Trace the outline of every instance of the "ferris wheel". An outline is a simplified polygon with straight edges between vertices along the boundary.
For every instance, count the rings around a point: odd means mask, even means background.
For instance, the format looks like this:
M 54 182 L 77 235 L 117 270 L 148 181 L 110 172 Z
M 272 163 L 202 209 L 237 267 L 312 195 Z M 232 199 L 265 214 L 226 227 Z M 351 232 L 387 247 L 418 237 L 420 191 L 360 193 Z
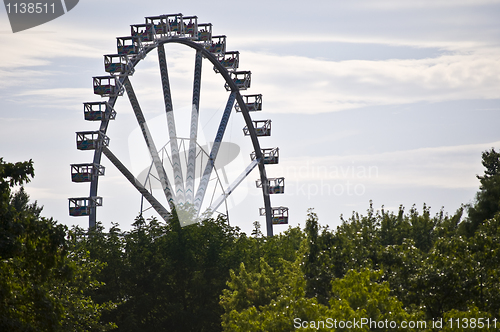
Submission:
M 144 18 L 146 23 L 131 25 L 131 36 L 117 37 L 117 54 L 104 55 L 104 67 L 107 75 L 93 77 L 93 92 L 108 100 L 84 103 L 84 119 L 101 123 L 98 130 L 76 132 L 77 150 L 94 150 L 93 162 L 71 165 L 72 182 L 90 182 L 90 196 L 69 198 L 69 215 L 74 216 L 89 216 L 89 227 L 95 227 L 97 218 L 96 209 L 104 204 L 98 193 L 99 178 L 105 175 L 105 168 L 101 162 L 103 153 L 141 195 L 141 213 L 151 207 L 166 221 L 170 220 L 172 210 L 189 210 L 196 217 L 203 213 L 211 214 L 226 209 L 230 196 L 255 168 L 260 174 L 255 186 L 262 189 L 263 206 L 255 213 L 266 217 L 267 236 L 273 236 L 273 224 L 288 224 L 288 207 L 271 207 L 270 194 L 284 194 L 284 177 L 267 178 L 265 166 L 279 163 L 279 147 L 262 148 L 259 139 L 271 135 L 271 119 L 253 120 L 250 113 L 262 111 L 262 94 L 241 95 L 240 91 L 250 89 L 252 72 L 239 70 L 239 51 L 226 51 L 226 35 L 212 35 L 212 23 L 198 23 L 198 16 L 184 16 L 179 13 Z M 149 154 L 149 163 L 140 174 L 135 173 L 111 151 L 108 129 L 112 122 L 119 122 L 116 118 L 120 110 L 117 103 L 120 98 L 126 102 L 137 120 L 137 129 Z M 179 135 L 179 113 L 174 112 L 170 73 L 167 63 L 167 48 L 171 45 L 179 45 L 194 53 L 194 75 L 191 92 L 190 119 L 186 138 Z M 164 122 L 166 143 L 158 145 L 158 134 L 150 128 L 159 121 L 152 122 L 147 120 L 140 102 L 140 93 L 132 83 L 136 66 L 148 56 L 156 62 L 159 72 Z M 200 102 L 203 63 L 208 61 L 221 82 L 220 87 L 227 99 L 217 114 L 219 122 L 212 132 L 212 141 L 202 142 L 200 135 L 200 115 L 207 109 Z M 253 150 L 248 153 L 247 166 L 243 165 L 236 176 L 229 183 L 224 168 L 239 152 L 239 147 L 224 137 L 232 113 L 234 117 L 241 116 L 244 121 L 243 136 L 250 140 Z M 180 220 L 183 227 L 196 219 Z

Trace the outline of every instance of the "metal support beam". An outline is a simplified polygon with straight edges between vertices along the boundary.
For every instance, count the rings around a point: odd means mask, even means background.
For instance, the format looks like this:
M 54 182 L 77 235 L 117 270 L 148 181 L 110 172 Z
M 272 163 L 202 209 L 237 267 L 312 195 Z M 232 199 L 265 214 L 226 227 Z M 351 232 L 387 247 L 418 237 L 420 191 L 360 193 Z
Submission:
M 143 196 L 166 222 L 170 222 L 170 214 L 142 184 L 137 180 L 111 151 L 107 147 L 103 147 L 103 152 L 106 156 L 117 168 Z
M 190 139 L 188 159 L 186 181 L 186 201 L 192 204 L 194 200 L 194 186 L 196 166 L 197 135 L 198 129 L 199 107 L 200 99 L 201 81 L 202 59 L 202 52 L 197 49 L 195 61 L 195 67 L 193 89 L 192 110 L 190 132 Z
M 127 76 L 124 81 L 124 85 L 128 96 L 136 117 L 139 125 L 143 134 L 146 144 L 148 148 L 157 172 L 164 192 L 168 202 L 171 207 L 175 206 L 175 201 L 171 190 L 171 186 L 161 160 L 160 159 L 157 150 L 143 114 L 134 91 L 131 84 Z
M 182 205 L 185 201 L 185 190 L 178 144 L 171 95 L 165 51 L 163 43 L 157 47 L 160 69 L 164 99 L 165 109 L 167 118 L 167 122 L 170 141 L 172 160 L 172 165 L 174 174 L 175 192 L 176 203 Z
M 209 209 L 212 212 L 216 211 L 217 209 L 227 198 L 235 189 L 252 171 L 259 163 L 259 159 L 255 159 L 251 163 L 238 177 L 224 192 L 211 206 Z
M 210 178 L 219 149 L 221 143 L 228 123 L 231 112 L 235 101 L 236 95 L 233 91 L 229 96 L 216 136 L 210 153 L 209 160 L 208 160 L 196 194 L 194 202 L 195 208 L 197 212 L 197 215 L 199 215 L 202 202 L 203 201 Z

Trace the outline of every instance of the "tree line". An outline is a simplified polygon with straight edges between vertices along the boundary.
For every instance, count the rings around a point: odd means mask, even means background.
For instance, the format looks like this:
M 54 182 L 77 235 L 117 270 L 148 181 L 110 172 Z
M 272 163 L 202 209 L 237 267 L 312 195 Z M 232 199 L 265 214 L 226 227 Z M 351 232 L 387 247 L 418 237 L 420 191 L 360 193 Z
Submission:
M 175 210 L 170 223 L 161 222 L 154 218 L 136 217 L 130 230 L 122 231 L 117 223 L 106 229 L 100 224 L 90 230 L 62 225 L 41 215 L 42 209 L 36 202 L 31 203 L 22 186 L 34 176 L 33 161 L 13 163 L 0 162 L 0 331 L 271 331 L 334 331 L 351 330 L 344 322 L 377 322 L 371 325 L 355 325 L 361 331 L 377 330 L 384 331 L 403 330 L 402 322 L 414 322 L 405 331 L 471 330 L 494 331 L 500 328 L 500 263 L 500 153 L 492 149 L 481 154 L 485 173 L 479 177 L 480 186 L 473 203 L 464 205 L 451 215 L 442 210 L 433 214 L 425 204 L 420 211 L 414 206 L 408 209 L 401 206 L 397 212 L 374 208 L 371 203 L 365 213 L 354 213 L 348 218 L 341 217 L 339 227 L 321 227 L 314 210 L 309 210 L 304 228 L 292 227 L 272 238 L 264 237 L 257 221 L 251 234 L 246 234 L 237 227 L 229 226 L 225 217 L 204 218 L 194 225 L 181 228 Z

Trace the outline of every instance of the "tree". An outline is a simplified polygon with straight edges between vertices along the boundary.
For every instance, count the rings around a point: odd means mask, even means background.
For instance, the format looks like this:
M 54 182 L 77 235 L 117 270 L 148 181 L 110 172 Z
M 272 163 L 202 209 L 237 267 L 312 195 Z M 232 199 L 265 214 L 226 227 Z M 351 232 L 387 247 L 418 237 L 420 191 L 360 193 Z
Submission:
M 327 243 L 329 238 L 326 234 L 326 229 L 321 235 L 319 231 L 318 216 L 309 208 L 305 228 L 307 248 L 307 253 L 304 258 L 302 269 L 306 282 L 306 296 L 310 298 L 316 298 L 319 303 L 326 305 L 330 297 L 331 287 L 330 283 L 333 277 L 333 273 L 330 265 L 331 261 L 329 254 L 329 247 Z
M 0 158 L 0 327 L 0 331 L 83 331 L 103 331 L 112 327 L 112 324 L 101 325 L 99 321 L 100 315 L 107 305 L 97 305 L 83 293 L 86 289 L 100 286 L 91 276 L 100 268 L 99 262 L 90 261 L 87 252 L 75 250 L 71 242 L 66 238 L 68 234 L 65 226 L 59 225 L 52 219 L 40 217 L 42 208 L 35 203 L 29 204 L 29 197 L 22 188 L 16 193 L 12 193 L 12 186 L 21 186 L 34 176 L 33 161 L 12 164 L 6 163 Z
M 103 317 L 106 322 L 115 322 L 118 327 L 117 331 L 220 331 L 221 317 L 223 310 L 219 305 L 219 297 L 230 275 L 229 270 L 238 267 L 240 263 L 248 257 L 251 239 L 243 236 L 237 228 L 229 227 L 225 218 L 206 219 L 185 227 L 181 227 L 174 209 L 169 224 L 163 223 L 154 218 L 144 219 L 141 215 L 136 218 L 130 231 L 122 232 L 115 224 L 107 233 L 100 224 L 86 236 L 84 232 L 80 237 L 80 245 L 90 252 L 92 258 L 107 264 L 95 277 L 105 284 L 101 289 L 89 293 L 97 303 L 115 302 L 118 306 L 112 312 L 106 313 Z
M 482 163 L 485 168 L 483 176 L 476 176 L 480 181 L 480 190 L 476 195 L 476 199 L 474 205 L 469 205 L 468 210 L 469 220 L 463 226 L 467 235 L 472 236 L 479 224 L 488 219 L 493 218 L 496 213 L 500 211 L 500 153 L 493 148 L 491 150 L 482 152 Z
M 0 257 L 9 258 L 19 251 L 21 244 L 16 240 L 16 236 L 21 234 L 22 230 L 21 225 L 15 222 L 16 217 L 20 212 L 12 202 L 11 188 L 17 185 L 21 185 L 30 181 L 30 177 L 34 177 L 34 170 L 32 161 L 24 162 L 19 162 L 14 164 L 5 162 L 0 157 L 0 222 Z
M 242 265 L 239 274 L 232 273 L 230 282 L 221 299 L 221 303 L 225 310 L 222 325 L 225 331 L 238 332 L 257 331 L 291 331 L 298 328 L 304 331 L 334 331 L 352 330 L 352 326 L 346 326 L 345 322 L 359 322 L 356 330 L 369 331 L 368 321 L 363 325 L 359 325 L 363 318 L 378 322 L 393 321 L 397 323 L 422 320 L 424 316 L 422 312 L 409 313 L 404 310 L 401 302 L 395 297 L 390 295 L 390 289 L 388 283 L 379 281 L 382 273 L 366 269 L 359 271 L 350 270 L 344 278 L 332 280 L 331 291 L 334 295 L 326 305 L 319 303 L 316 297 L 311 298 L 306 296 L 306 280 L 300 266 L 307 255 L 305 242 L 299 256 L 295 262 L 285 262 L 283 271 L 273 271 L 262 259 L 261 263 L 262 269 L 259 273 L 248 273 Z M 387 331 L 393 331 L 399 329 L 387 326 L 376 330 Z M 425 328 L 403 329 L 407 331 L 423 331 Z
M 238 274 L 231 270 L 231 278 L 221 297 L 221 304 L 224 310 L 222 325 L 224 331 L 238 332 L 263 331 L 293 331 L 293 318 L 298 317 L 312 320 L 319 317 L 319 312 L 327 307 L 318 305 L 316 298 L 306 298 L 305 293 L 306 281 L 300 267 L 306 248 L 304 242 L 295 263 L 282 260 L 283 270 L 274 270 L 264 259 L 260 259 L 260 270 L 253 272 L 248 272 L 242 263 Z
M 498 321 L 495 316 L 487 312 L 483 312 L 473 305 L 466 309 L 466 311 L 462 311 L 454 309 L 445 313 L 442 320 L 442 331 L 479 331 L 498 331 Z
M 480 310 L 488 313 L 495 318 L 500 311 L 500 294 L 497 289 L 500 289 L 500 213 L 497 213 L 494 218 L 485 220 L 478 228 L 473 237 L 468 239 L 468 254 L 470 255 L 471 267 L 471 271 L 470 276 L 471 280 L 471 284 L 468 304 L 472 304 Z

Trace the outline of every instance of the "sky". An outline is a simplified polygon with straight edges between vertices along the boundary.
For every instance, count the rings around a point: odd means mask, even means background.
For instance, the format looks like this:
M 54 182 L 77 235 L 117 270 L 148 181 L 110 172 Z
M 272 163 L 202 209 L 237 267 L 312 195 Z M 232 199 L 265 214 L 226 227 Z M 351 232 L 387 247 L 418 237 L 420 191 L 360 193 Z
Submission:
M 84 0 L 66 14 L 50 22 L 15 34 L 11 31 L 5 7 L 0 10 L 0 155 L 7 162 L 34 160 L 35 178 L 25 187 L 32 199 L 44 206 L 43 214 L 67 225 L 89 226 L 87 217 L 69 217 L 68 198 L 88 196 L 89 184 L 71 182 L 70 164 L 92 162 L 93 152 L 76 150 L 75 131 L 97 130 L 98 123 L 83 120 L 83 102 L 106 100 L 92 93 L 92 77 L 104 75 L 103 54 L 116 54 L 116 37 L 130 35 L 130 25 L 144 23 L 144 17 L 175 13 L 198 16 L 198 23 L 212 23 L 214 35 L 227 35 L 227 49 L 240 51 L 240 70 L 252 71 L 252 87 L 242 94 L 263 94 L 263 111 L 251 114 L 254 120 L 272 119 L 272 136 L 260 139 L 261 147 L 280 147 L 280 164 L 266 167 L 268 177 L 285 177 L 285 194 L 271 196 L 272 206 L 288 206 L 290 226 L 304 226 L 308 209 L 313 208 L 322 224 L 333 228 L 340 224 L 340 216 L 349 217 L 354 212 L 365 213 L 372 201 L 374 208 L 395 211 L 402 205 L 408 210 L 414 205 L 419 211 L 426 204 L 433 214 L 442 210 L 451 214 L 464 204 L 471 203 L 480 186 L 476 175 L 482 175 L 481 152 L 500 146 L 500 0 L 352 1 L 262 1 L 225 3 L 218 1 L 146 1 L 140 4 L 128 0 Z M 97 217 L 106 228 L 117 222 L 123 230 L 129 229 L 140 210 L 141 196 L 104 156 L 105 175 L 99 181 L 99 195 L 104 198 Z M 117 118 L 109 126 L 110 148 L 135 175 L 141 173 L 150 163 L 136 122 L 125 94 L 116 104 Z M 159 148 L 168 141 L 162 128 L 165 118 L 157 59 L 152 52 L 137 67 L 131 79 Z M 169 45 L 166 50 L 179 135 L 183 134 L 183 121 L 189 118 L 194 62 L 194 52 L 185 46 Z M 222 80 L 205 60 L 203 65 L 199 136 L 201 143 L 212 141 L 227 99 Z M 236 190 L 229 202 L 230 223 L 250 233 L 255 221 L 265 222 L 258 209 L 263 206 L 261 190 L 254 187 L 258 174 L 255 170 Z M 231 183 L 250 162 L 251 144 L 241 129 L 244 125 L 241 114 L 233 113 L 224 140 L 238 145 L 241 151 L 220 172 L 223 183 Z M 274 226 L 275 233 L 285 230 L 287 226 Z

